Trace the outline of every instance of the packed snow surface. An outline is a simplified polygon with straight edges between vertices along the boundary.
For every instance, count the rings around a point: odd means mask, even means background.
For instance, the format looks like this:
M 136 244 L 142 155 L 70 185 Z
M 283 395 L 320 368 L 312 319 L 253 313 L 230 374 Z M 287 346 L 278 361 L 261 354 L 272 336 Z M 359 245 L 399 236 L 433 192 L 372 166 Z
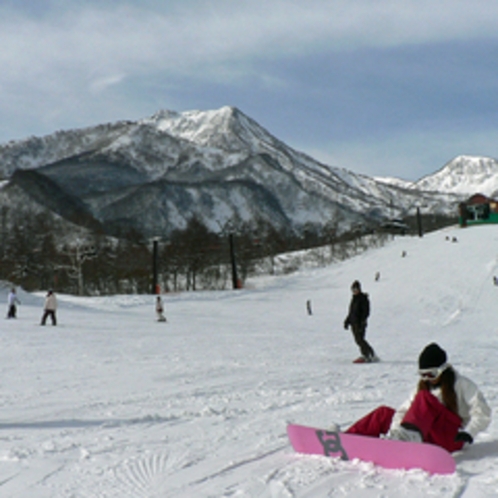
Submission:
M 492 279 L 498 272 L 498 226 L 464 228 L 452 228 L 419 237 L 398 238 L 384 248 L 373 249 L 353 259 L 319 270 L 305 269 L 294 275 L 250 280 L 245 290 L 164 295 L 168 323 L 155 323 L 153 296 L 125 296 L 86 298 L 59 295 L 59 325 L 40 327 L 43 295 L 19 291 L 20 303 L 17 320 L 3 320 L 0 335 L 1 402 L 0 431 L 0 494 L 1 498 L 86 497 L 374 497 L 489 497 L 498 495 L 498 425 L 495 419 L 467 450 L 455 454 L 458 472 L 449 476 L 432 476 L 420 470 L 390 471 L 362 462 L 295 454 L 285 433 L 287 421 L 326 428 L 336 421 L 344 428 L 380 404 L 399 406 L 417 383 L 417 355 L 426 344 L 435 340 L 446 350 L 454 367 L 477 382 L 495 412 L 498 401 L 498 328 L 496 316 L 498 289 Z M 371 299 L 372 311 L 367 337 L 383 361 L 359 366 L 351 361 L 359 355 L 351 335 L 342 325 L 350 299 L 350 283 L 358 278 Z M 307 315 L 306 302 L 310 299 L 313 315 Z M 8 287 L 0 289 L 6 300 Z

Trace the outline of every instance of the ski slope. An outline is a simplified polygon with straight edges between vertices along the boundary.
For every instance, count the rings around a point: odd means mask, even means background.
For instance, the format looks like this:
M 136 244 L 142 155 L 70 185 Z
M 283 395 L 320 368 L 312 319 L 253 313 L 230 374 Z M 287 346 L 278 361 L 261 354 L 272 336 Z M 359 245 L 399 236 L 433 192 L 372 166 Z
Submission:
M 446 350 L 454 367 L 477 382 L 494 411 L 498 403 L 498 325 L 496 317 L 498 290 L 492 278 L 498 274 L 498 227 L 451 228 L 424 236 L 399 238 L 386 246 L 324 269 L 307 270 L 288 276 L 254 279 L 245 290 L 164 295 L 168 324 L 155 322 L 153 296 L 125 296 L 86 298 L 59 295 L 58 327 L 40 327 L 43 297 L 19 291 L 18 319 L 0 321 L 0 498 L 114 497 L 118 498 L 187 497 L 429 497 L 493 497 L 498 495 L 498 425 L 495 419 L 467 450 L 456 454 L 457 474 L 431 477 L 423 471 L 386 471 L 368 463 L 294 454 L 285 434 L 286 422 L 325 427 L 337 421 L 343 428 L 382 403 L 398 407 L 417 383 L 417 356 L 426 343 L 436 341 Z M 359 355 L 350 333 L 342 325 L 350 299 L 350 283 L 358 278 L 371 299 L 372 311 L 367 337 L 383 362 L 357 366 L 350 361 Z M 307 315 L 306 300 L 311 300 L 313 315 Z M 6 302 L 8 287 L 0 288 Z

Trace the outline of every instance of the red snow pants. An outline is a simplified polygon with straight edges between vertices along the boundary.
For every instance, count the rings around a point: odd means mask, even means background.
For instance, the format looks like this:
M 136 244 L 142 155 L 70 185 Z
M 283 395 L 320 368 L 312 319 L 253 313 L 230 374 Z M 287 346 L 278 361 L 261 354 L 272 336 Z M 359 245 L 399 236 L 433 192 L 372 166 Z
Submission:
M 423 441 L 440 446 L 451 452 L 460 450 L 463 446 L 463 442 L 454 442 L 455 437 L 461 425 L 460 417 L 446 408 L 439 400 L 428 391 L 419 391 L 415 397 L 402 422 L 415 425 L 422 433 Z M 380 406 L 352 425 L 346 432 L 368 436 L 377 437 L 388 432 L 394 415 L 395 410 L 387 406 Z

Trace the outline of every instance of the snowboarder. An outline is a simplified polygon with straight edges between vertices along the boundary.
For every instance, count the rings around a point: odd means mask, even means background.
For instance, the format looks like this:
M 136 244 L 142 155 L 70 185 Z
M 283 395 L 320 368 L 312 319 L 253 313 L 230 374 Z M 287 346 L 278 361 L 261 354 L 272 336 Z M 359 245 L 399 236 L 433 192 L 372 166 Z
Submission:
M 41 322 L 41 325 L 45 325 L 49 315 L 51 317 L 52 325 L 55 326 L 57 322 L 56 323 L 56 318 L 57 302 L 56 297 L 53 291 L 49 290 L 45 299 L 44 312 Z
M 346 432 L 376 437 L 386 433 L 388 439 L 419 442 L 426 442 L 440 446 L 451 452 L 458 451 L 467 443 L 472 443 L 477 433 L 486 429 L 491 422 L 491 410 L 482 393 L 473 381 L 459 374 L 447 361 L 447 354 L 437 343 L 430 343 L 420 354 L 418 359 L 420 380 L 416 389 L 397 411 L 385 405 L 377 408 L 351 426 Z
M 378 361 L 374 351 L 370 344 L 365 340 L 367 322 L 370 312 L 370 302 L 367 294 L 362 292 L 360 282 L 356 280 L 352 283 L 351 290 L 353 295 L 350 304 L 348 314 L 344 322 L 344 327 L 347 331 L 350 325 L 356 343 L 359 347 L 361 352 L 361 357 L 354 361 L 359 362 L 369 362 Z
M 160 322 L 167 322 L 166 318 L 163 313 L 164 309 L 162 300 L 160 296 L 158 295 L 156 299 L 156 307 L 157 321 Z
M 8 311 L 7 318 L 16 318 L 17 308 L 16 309 L 16 304 L 20 304 L 20 302 L 16 294 L 16 289 L 12 288 L 8 295 Z
M 307 314 L 311 316 L 313 314 L 312 309 L 312 305 L 311 300 L 307 300 L 306 304 Z

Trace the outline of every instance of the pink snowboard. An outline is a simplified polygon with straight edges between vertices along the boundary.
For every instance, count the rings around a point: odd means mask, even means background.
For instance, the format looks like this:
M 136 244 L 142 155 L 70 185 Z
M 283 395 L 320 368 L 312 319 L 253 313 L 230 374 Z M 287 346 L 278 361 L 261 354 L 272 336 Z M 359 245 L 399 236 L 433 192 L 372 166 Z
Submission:
M 290 424 L 286 429 L 291 443 L 295 451 L 307 454 L 315 454 L 336 457 L 346 460 L 358 459 L 363 461 L 367 461 L 388 469 L 407 469 L 418 468 L 433 474 L 450 474 L 455 472 L 456 464 L 451 454 L 441 447 L 426 443 L 419 443 L 398 441 L 323 430 L 304 426 Z

